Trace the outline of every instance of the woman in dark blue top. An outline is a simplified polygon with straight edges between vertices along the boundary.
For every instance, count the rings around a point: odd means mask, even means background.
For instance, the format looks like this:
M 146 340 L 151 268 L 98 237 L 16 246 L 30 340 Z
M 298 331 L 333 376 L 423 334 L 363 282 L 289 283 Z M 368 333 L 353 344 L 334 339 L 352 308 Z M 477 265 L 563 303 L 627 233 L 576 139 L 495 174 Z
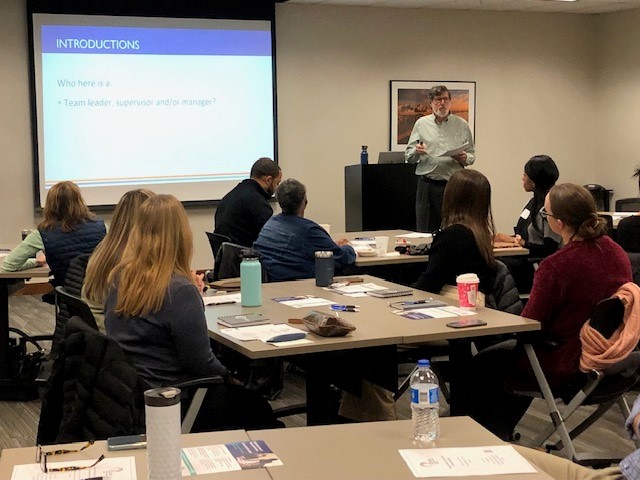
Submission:
M 141 205 L 129 239 L 119 262 L 109 276 L 111 285 L 105 306 L 105 324 L 107 335 L 115 340 L 133 361 L 141 378 L 151 387 L 167 386 L 200 377 L 222 375 L 228 383 L 209 388 L 195 425 L 194 432 L 227 429 L 272 428 L 280 425 L 267 402 L 257 394 L 247 391 L 231 378 L 228 369 L 216 358 L 211 349 L 203 302 L 190 269 L 193 246 L 191 229 L 183 206 L 174 196 L 158 195 L 148 199 Z

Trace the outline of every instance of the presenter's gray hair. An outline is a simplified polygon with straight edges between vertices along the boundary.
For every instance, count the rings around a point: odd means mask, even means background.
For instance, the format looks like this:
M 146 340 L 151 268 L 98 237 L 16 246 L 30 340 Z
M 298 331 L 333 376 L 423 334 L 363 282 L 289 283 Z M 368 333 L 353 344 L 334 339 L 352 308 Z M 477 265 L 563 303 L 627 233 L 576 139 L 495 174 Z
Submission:
M 287 179 L 282 181 L 276 192 L 276 198 L 284 214 L 297 214 L 306 199 L 306 188 L 300 181 L 293 179 Z

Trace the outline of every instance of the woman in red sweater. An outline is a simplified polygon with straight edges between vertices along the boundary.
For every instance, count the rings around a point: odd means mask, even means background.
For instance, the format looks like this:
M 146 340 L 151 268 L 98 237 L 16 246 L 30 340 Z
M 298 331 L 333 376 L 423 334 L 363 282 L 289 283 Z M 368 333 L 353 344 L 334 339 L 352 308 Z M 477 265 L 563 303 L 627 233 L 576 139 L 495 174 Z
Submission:
M 562 238 L 564 247 L 543 261 L 536 272 L 530 298 L 521 316 L 539 321 L 542 325 L 542 336 L 559 344 L 557 348 L 535 350 L 551 387 L 565 387 L 580 380 L 579 361 L 581 350 L 579 334 L 581 328 L 591 315 L 594 306 L 600 301 L 613 295 L 620 286 L 632 280 L 631 267 L 628 257 L 622 248 L 607 236 L 604 221 L 596 214 L 594 201 L 590 193 L 583 187 L 572 184 L 561 184 L 553 187 L 546 197 L 544 207 L 540 213 L 547 218 L 550 228 Z M 497 389 L 495 397 L 486 391 L 479 392 L 474 417 L 499 436 L 508 439 L 530 402 L 528 398 L 510 396 L 502 392 L 504 376 L 492 375 L 498 381 L 489 381 Z M 523 390 L 537 389 L 537 383 L 523 349 L 508 353 L 517 357 L 509 359 L 478 355 L 476 367 L 484 372 L 483 379 L 487 377 L 487 368 L 502 370 L 499 365 L 513 365 L 511 371 L 507 372 L 506 383 L 510 389 Z

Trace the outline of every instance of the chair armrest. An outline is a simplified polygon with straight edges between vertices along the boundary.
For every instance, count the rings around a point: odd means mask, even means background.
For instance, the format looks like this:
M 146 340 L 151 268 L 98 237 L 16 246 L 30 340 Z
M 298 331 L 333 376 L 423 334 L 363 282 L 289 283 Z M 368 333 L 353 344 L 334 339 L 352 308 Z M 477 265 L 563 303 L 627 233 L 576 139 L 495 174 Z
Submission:
M 540 331 L 531 332 L 519 333 L 517 337 L 518 339 L 518 344 L 522 345 L 526 344 L 530 344 L 539 350 L 543 350 L 547 351 L 557 349 L 561 344 L 559 341 L 546 337 L 544 332 Z

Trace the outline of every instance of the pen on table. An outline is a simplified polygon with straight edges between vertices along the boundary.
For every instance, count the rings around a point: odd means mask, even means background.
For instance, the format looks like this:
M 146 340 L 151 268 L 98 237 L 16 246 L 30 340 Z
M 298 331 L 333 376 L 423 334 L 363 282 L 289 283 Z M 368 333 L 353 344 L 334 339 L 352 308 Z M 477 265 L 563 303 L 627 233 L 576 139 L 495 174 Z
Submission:
M 334 304 L 330 306 L 331 310 L 335 311 L 352 312 L 358 312 L 359 310 L 359 306 L 355 305 L 344 305 Z
M 207 305 L 209 306 L 215 306 L 224 305 L 235 304 L 239 302 L 235 301 L 231 300 L 233 301 L 227 301 L 216 303 L 211 303 Z
M 303 339 L 307 336 L 305 332 L 300 332 L 298 333 L 293 333 L 277 335 L 267 340 L 267 342 L 272 343 L 284 342 L 298 340 Z

